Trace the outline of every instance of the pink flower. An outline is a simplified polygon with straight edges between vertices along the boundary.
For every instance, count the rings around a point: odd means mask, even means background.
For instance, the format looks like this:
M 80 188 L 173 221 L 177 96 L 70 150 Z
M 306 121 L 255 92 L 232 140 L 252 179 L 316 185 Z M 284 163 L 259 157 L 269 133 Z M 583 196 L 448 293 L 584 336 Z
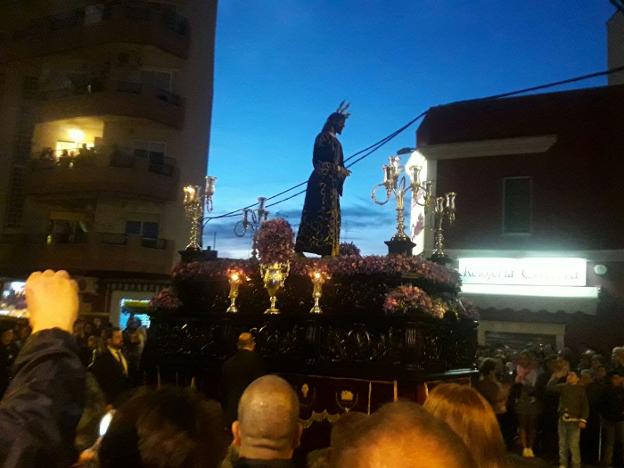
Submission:
M 151 299 L 150 304 L 150 309 L 154 310 L 167 311 L 173 311 L 179 308 L 183 305 L 181 301 L 169 288 L 165 288 L 160 291 Z
M 404 314 L 420 312 L 429 314 L 437 318 L 440 318 L 434 309 L 432 301 L 428 294 L 423 290 L 415 286 L 409 285 L 403 285 L 394 289 L 387 294 L 384 303 L 384 309 L 387 313 L 394 314 Z
M 260 258 L 262 263 L 273 263 L 277 262 L 282 263 L 288 262 L 292 259 L 294 252 L 294 233 L 289 223 L 285 220 L 280 218 L 262 222 L 256 236 L 256 243 Z

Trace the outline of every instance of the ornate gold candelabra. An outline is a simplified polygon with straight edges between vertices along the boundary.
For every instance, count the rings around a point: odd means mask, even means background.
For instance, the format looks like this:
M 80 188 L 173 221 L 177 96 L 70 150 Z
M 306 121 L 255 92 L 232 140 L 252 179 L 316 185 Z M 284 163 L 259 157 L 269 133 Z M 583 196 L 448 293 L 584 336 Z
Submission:
M 189 237 L 189 242 L 186 247 L 187 251 L 202 251 L 202 240 L 204 217 L 205 211 L 211 212 L 213 208 L 212 198 L 215 192 L 216 177 L 206 176 L 204 188 L 198 185 L 187 185 L 183 187 L 184 196 L 183 201 L 184 210 L 191 223 Z
M 323 312 L 319 304 L 319 302 L 322 296 L 322 288 L 325 281 L 331 278 L 326 272 L 318 270 L 314 270 L 309 275 L 311 279 L 313 286 L 313 290 L 312 297 L 314 301 L 314 306 L 310 309 L 310 313 L 315 314 L 322 314 Z
M 240 271 L 236 270 L 232 270 L 228 272 L 228 281 L 230 288 L 228 296 L 230 300 L 230 304 L 226 311 L 228 313 L 237 313 L 239 310 L 236 304 L 236 300 L 239 294 L 239 287 L 243 281 L 248 279 L 244 273 Z
M 432 255 L 432 260 L 443 260 L 447 258 L 445 251 L 443 229 L 444 220 L 447 220 L 450 226 L 454 223 L 456 210 L 455 207 L 455 203 L 456 193 L 450 192 L 435 198 L 435 204 L 433 212 L 434 236 L 434 243 Z
M 400 155 L 389 156 L 389 163 L 383 166 L 384 175 L 384 179 L 383 183 L 375 185 L 371 193 L 371 197 L 374 203 L 381 205 L 385 205 L 390 200 L 392 193 L 395 197 L 397 206 L 396 211 L 397 230 L 391 240 L 410 240 L 409 236 L 405 233 L 404 218 L 404 203 L 406 194 L 411 192 L 417 203 L 427 206 L 432 198 L 431 189 L 432 185 L 431 181 L 420 182 L 420 173 L 421 169 L 417 166 L 412 166 L 405 168 L 400 165 Z M 381 201 L 377 199 L 376 192 L 379 187 L 384 187 L 386 191 L 386 199 Z M 404 170 L 407 174 L 407 179 L 405 174 L 401 174 Z M 409 177 L 409 183 L 406 181 Z
M 270 298 L 270 307 L 263 313 L 274 315 L 280 314 L 280 310 L 276 306 L 277 297 L 276 296 L 279 290 L 283 287 L 290 270 L 290 263 L 288 262 L 283 263 L 279 262 L 275 262 L 270 264 L 260 264 L 261 276 L 263 280 L 264 286 L 268 293 Z
M 404 219 L 405 197 L 410 191 L 415 202 L 424 206 L 430 206 L 432 198 L 432 181 L 420 182 L 420 175 L 421 168 L 417 166 L 403 167 L 400 163 L 400 153 L 389 157 L 389 163 L 383 166 L 384 178 L 383 183 L 375 185 L 372 190 L 371 195 L 373 202 L 379 205 L 385 205 L 394 193 L 396 201 L 396 217 L 397 229 L 391 240 L 387 242 L 391 253 L 399 253 L 411 255 L 411 249 L 415 246 L 405 231 Z M 385 187 L 386 200 L 378 200 L 376 193 L 380 187 Z

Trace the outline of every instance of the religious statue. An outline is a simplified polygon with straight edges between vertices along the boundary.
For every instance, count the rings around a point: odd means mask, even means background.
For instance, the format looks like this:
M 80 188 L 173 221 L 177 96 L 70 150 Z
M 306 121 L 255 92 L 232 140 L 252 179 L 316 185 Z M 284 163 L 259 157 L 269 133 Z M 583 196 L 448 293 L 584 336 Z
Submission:
M 341 215 L 340 210 L 340 196 L 342 196 L 344 180 L 351 172 L 344 167 L 342 146 L 336 135 L 341 134 L 349 115 L 347 111 L 349 104 L 343 101 L 335 112 L 328 117 L 321 131 L 316 137 L 313 152 L 313 163 L 314 169 L 308 180 L 304 206 L 295 246 L 295 251 L 300 254 L 307 252 L 313 253 L 323 256 L 339 256 L 339 251 Z

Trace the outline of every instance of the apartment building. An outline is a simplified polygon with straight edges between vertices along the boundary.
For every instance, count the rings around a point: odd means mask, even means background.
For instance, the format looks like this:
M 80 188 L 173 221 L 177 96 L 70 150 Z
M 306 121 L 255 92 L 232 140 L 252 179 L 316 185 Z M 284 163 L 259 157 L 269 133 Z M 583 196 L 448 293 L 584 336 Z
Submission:
M 30 271 L 45 268 L 65 268 L 82 279 L 84 311 L 118 313 L 122 299 L 145 300 L 163 285 L 180 249 L 185 247 L 187 229 L 181 202 L 181 186 L 188 183 L 201 184 L 207 170 L 212 102 L 216 0 L 105 1 L 101 0 L 9 0 L 0 4 L 0 276 L 12 280 L 23 278 Z

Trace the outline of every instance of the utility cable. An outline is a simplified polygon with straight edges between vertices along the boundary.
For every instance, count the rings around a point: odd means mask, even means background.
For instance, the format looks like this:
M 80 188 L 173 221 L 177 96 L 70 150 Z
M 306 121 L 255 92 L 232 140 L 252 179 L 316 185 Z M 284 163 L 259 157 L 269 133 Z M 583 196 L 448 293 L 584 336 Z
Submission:
M 624 71 L 624 66 L 620 66 L 598 72 L 582 75 L 576 77 L 512 91 L 470 100 L 460 101 L 458 102 L 468 102 L 494 100 L 518 95 L 572 83 Z M 369 146 L 356 152 L 345 159 L 345 163 L 358 156 L 358 158 L 346 165 L 347 168 L 351 167 L 372 154 L 389 142 L 427 114 L 428 110 L 425 110 L 402 126 L 385 137 Z M 258 201 L 248 206 L 231 211 L 222 215 L 212 216 L 205 217 L 206 222 L 210 220 L 226 218 L 238 216 L 240 212 L 258 206 Z M 267 201 L 272 200 L 306 184 L 306 180 L 267 198 Z M 303 194 L 307 190 L 303 190 L 268 205 L 267 208 L 284 202 Z M 621 0 L 610 0 L 621 12 L 623 4 Z

